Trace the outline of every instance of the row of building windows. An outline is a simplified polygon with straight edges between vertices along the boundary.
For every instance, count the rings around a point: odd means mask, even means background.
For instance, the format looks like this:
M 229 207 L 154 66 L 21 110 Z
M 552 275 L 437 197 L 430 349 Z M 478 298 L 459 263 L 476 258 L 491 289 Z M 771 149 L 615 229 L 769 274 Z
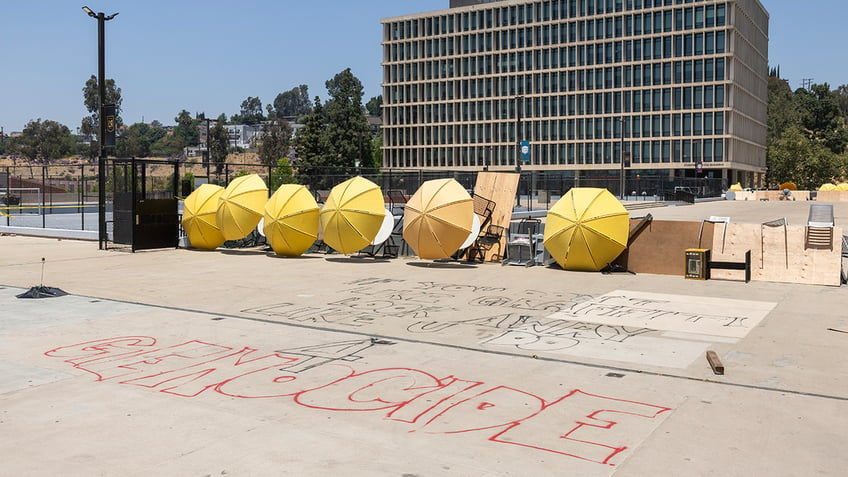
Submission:
M 442 147 L 411 149 L 384 149 L 387 167 L 455 167 L 514 166 L 518 155 L 515 146 L 497 146 L 495 147 Z M 631 166 L 669 163 L 684 164 L 701 162 L 708 163 L 724 162 L 726 141 L 722 138 L 706 139 L 624 141 L 625 156 L 630 158 Z M 620 164 L 622 142 L 591 142 L 589 143 L 578 143 L 539 145 L 532 146 L 529 165 L 551 166 L 568 165 L 603 165 Z
M 538 22 L 553 22 L 581 17 L 641 10 L 659 7 L 694 3 L 690 0 L 673 0 L 653 1 L 629 0 L 625 2 L 615 0 L 612 5 L 605 4 L 603 0 L 598 0 L 597 5 L 594 0 L 554 0 L 497 8 L 471 11 L 453 15 L 446 15 L 417 20 L 392 22 L 389 27 L 391 40 L 449 34 L 502 27 L 511 27 Z M 724 25 L 726 21 L 726 3 L 719 3 L 699 6 L 669 9 L 586 21 L 588 29 L 600 38 L 613 36 L 615 31 L 620 37 L 623 24 L 631 23 L 630 34 L 676 31 Z
M 508 95 L 541 94 L 626 88 L 647 86 L 676 85 L 696 83 L 721 82 L 726 79 L 724 58 L 708 58 L 688 61 L 630 65 L 619 67 L 593 68 L 555 72 L 480 78 L 394 85 L 387 83 L 385 95 L 391 103 L 443 100 L 452 100 L 456 97 L 469 99 Z
M 524 121 L 521 126 L 521 138 L 533 138 L 534 142 L 569 140 L 614 139 L 621 138 L 622 130 L 625 138 L 649 138 L 680 137 L 724 135 L 725 112 L 699 112 L 693 113 L 627 116 L 623 118 L 602 117 L 561 120 L 550 120 Z M 515 125 L 506 123 L 481 123 L 413 128 L 384 128 L 385 144 L 389 146 L 406 146 L 450 144 L 483 144 L 495 142 L 513 143 L 517 141 Z
M 694 110 L 725 107 L 725 85 L 703 85 L 701 86 L 617 91 L 613 92 L 576 94 L 553 96 L 521 97 L 476 101 L 446 102 L 410 105 L 387 105 L 384 110 L 389 124 L 410 125 L 445 122 L 502 119 L 516 118 L 516 103 L 520 101 L 521 115 L 526 118 L 536 118 L 628 113 Z
M 598 43 L 593 35 L 586 35 L 579 27 L 581 22 L 514 30 L 508 30 L 425 40 L 398 42 L 385 45 L 386 60 L 393 61 L 415 60 L 421 58 L 427 58 L 451 56 L 455 54 L 495 53 L 507 50 L 553 46 L 576 46 L 582 43 Z M 665 57 L 671 57 L 671 46 L 673 41 L 675 47 L 674 56 L 689 56 L 713 49 L 713 43 L 719 43 L 716 48 L 724 49 L 724 29 L 719 29 L 694 33 L 667 35 L 659 35 L 648 38 L 621 40 L 605 43 L 609 45 L 624 45 L 626 51 L 630 44 L 643 45 L 646 55 L 650 55 L 652 41 L 654 55 L 659 56 L 664 43 L 666 50 Z M 643 37 L 640 32 L 634 36 Z

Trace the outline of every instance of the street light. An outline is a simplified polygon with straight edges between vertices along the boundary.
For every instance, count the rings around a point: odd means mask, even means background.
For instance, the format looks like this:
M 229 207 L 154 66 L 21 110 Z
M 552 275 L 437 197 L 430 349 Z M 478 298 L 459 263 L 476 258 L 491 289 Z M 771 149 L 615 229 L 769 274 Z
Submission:
M 210 175 L 210 164 L 212 160 L 211 154 L 210 141 L 210 122 L 214 122 L 218 123 L 218 119 L 210 119 L 205 117 L 205 112 L 200 114 L 196 114 L 196 120 L 205 122 L 206 126 L 206 148 L 205 155 L 204 159 L 207 177 L 208 182 Z
M 98 101 L 99 143 L 98 172 L 99 206 L 98 210 L 99 248 L 104 249 L 107 241 L 106 218 L 106 193 L 105 147 L 106 125 L 104 118 L 104 104 L 106 91 L 105 82 L 105 21 L 111 20 L 116 17 L 118 13 L 107 16 L 102 12 L 94 13 L 87 5 L 81 8 L 91 17 L 97 20 L 98 26 Z
M 523 104 L 523 96 L 519 95 L 515 96 L 516 114 L 516 122 L 515 126 L 517 146 L 516 147 L 516 167 L 515 169 L 517 173 L 521 174 L 521 135 L 521 111 Z
M 625 197 L 625 153 L 624 149 L 625 123 L 624 118 L 615 118 L 615 121 L 621 123 L 620 136 L 620 185 L 620 197 L 623 201 Z

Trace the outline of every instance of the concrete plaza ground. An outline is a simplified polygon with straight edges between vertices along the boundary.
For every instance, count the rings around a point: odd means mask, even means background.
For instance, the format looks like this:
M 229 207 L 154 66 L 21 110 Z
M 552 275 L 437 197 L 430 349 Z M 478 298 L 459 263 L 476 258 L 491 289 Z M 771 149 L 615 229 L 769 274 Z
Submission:
M 736 281 L 693 281 L 674 276 L 566 272 L 557 268 L 433 263 L 411 258 L 387 260 L 312 254 L 294 259 L 277 258 L 262 249 L 218 250 L 99 251 L 95 242 L 0 235 L 0 475 L 392 475 L 396 476 L 475 475 L 724 475 L 752 476 L 843 475 L 848 465 L 848 321 L 846 288 Z M 787 216 L 793 225 L 806 221 L 805 204 L 725 202 L 648 210 L 660 220 L 725 214 L 740 222 Z M 65 290 L 70 296 L 37 300 L 16 299 L 15 295 L 42 281 Z M 715 375 L 704 356 L 711 349 L 722 359 L 726 374 Z M 848 226 L 848 210 L 836 207 L 837 225 Z

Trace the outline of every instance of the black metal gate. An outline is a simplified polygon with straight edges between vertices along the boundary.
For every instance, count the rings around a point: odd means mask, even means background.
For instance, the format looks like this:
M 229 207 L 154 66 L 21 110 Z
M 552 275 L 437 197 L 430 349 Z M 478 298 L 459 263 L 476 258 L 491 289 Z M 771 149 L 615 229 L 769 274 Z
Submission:
M 178 162 L 132 159 L 109 159 L 106 188 L 112 193 L 112 243 L 130 245 L 132 251 L 161 248 L 177 248 L 179 239 L 179 216 L 178 203 L 179 167 Z

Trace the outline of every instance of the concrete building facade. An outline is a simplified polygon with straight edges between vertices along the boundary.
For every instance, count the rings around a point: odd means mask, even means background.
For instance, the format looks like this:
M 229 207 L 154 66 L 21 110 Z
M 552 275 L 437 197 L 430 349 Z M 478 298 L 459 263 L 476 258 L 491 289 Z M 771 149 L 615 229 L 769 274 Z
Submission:
M 520 161 L 522 170 L 561 170 L 577 174 L 618 175 L 624 159 L 629 174 L 714 177 L 752 187 L 761 183 L 765 174 L 768 53 L 768 14 L 759 0 L 519 0 L 483 1 L 454 0 L 450 9 L 383 19 L 383 167 L 467 170 L 514 170 Z M 530 152 L 521 155 L 522 140 Z

